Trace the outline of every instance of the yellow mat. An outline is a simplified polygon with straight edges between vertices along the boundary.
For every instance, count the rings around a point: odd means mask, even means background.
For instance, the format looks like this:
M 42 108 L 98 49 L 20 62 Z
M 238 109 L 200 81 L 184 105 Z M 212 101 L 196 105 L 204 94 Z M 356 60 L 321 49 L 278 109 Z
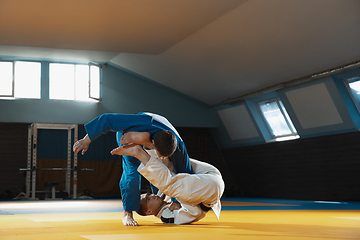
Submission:
M 106 213 L 75 213 L 4 215 L 0 215 L 0 240 L 39 240 L 43 239 L 60 240 L 87 240 L 141 240 L 170 239 L 174 240 L 205 239 L 217 240 L 248 239 L 259 239 L 263 240 L 276 239 L 291 239 L 295 240 L 304 239 L 308 240 L 323 239 L 360 239 L 360 211 L 283 211 L 223 211 L 219 222 L 213 213 L 209 212 L 203 220 L 195 224 L 176 226 L 163 224 L 153 216 L 143 217 L 135 215 L 140 227 L 126 227 L 121 224 L 122 213 L 118 212 Z

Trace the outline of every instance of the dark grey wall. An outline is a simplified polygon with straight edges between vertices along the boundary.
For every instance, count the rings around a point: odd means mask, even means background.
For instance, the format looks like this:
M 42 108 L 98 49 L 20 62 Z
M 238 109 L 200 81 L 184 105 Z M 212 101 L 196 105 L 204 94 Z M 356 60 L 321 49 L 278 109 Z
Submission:
M 360 201 L 360 132 L 349 133 L 311 138 L 253 146 L 228 149 L 222 151 L 229 164 L 239 188 L 240 192 L 239 196 L 246 197 L 283 198 L 289 199 L 312 200 L 359 201 Z

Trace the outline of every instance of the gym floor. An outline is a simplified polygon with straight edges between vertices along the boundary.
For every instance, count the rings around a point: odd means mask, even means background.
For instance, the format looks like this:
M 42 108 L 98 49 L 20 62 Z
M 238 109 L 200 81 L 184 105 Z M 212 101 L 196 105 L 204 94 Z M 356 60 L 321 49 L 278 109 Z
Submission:
M 124 227 L 121 222 L 123 211 L 121 200 L 76 200 L 8 201 L 0 202 L 0 240 L 16 240 L 20 239 L 33 240 L 49 239 L 54 240 L 60 239 L 83 240 L 140 240 L 144 239 L 149 240 L 169 239 L 174 240 L 204 239 L 208 240 L 255 239 L 266 240 L 277 239 L 309 240 L 332 239 L 360 239 L 360 203 L 354 202 L 297 201 L 293 200 L 259 199 L 231 198 L 233 199 L 222 199 L 222 210 L 219 222 L 213 212 L 209 212 L 205 218 L 198 222 L 192 224 L 179 226 L 162 224 L 160 220 L 152 216 L 143 217 L 133 213 L 140 226 L 136 227 Z

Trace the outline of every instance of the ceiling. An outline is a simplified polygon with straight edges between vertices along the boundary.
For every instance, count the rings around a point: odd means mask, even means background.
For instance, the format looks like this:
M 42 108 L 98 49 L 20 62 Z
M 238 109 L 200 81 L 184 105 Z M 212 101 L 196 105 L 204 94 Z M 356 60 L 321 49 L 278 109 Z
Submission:
M 227 99 L 243 95 L 281 83 L 354 62 L 360 61 L 360 0 L 185 0 L 59 0 L 55 1 L 41 0 L 0 0 L 0 57 L 4 58 L 8 57 L 71 61 L 91 61 L 111 64 L 128 70 L 210 105 L 215 105 Z

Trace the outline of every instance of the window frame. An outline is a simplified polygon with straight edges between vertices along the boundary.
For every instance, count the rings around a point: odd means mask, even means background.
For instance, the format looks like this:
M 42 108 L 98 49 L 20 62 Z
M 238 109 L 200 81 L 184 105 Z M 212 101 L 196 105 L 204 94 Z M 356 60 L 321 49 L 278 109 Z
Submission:
M 360 75 L 356 76 L 355 76 L 348 78 L 347 78 L 343 80 L 345 85 L 352 100 L 358 112 L 359 114 L 360 112 L 360 104 L 358 104 L 358 102 L 353 95 L 350 85 L 350 83 L 351 83 L 359 81 L 360 83 Z M 348 81 L 352 79 L 353 79 L 355 80 L 352 81 Z
M 49 98 L 51 100 L 56 100 L 73 101 L 77 101 L 82 102 L 86 101 L 93 100 L 97 102 L 101 101 L 101 86 L 102 82 L 101 75 L 101 66 L 97 64 L 90 62 L 86 64 L 87 63 L 76 63 L 56 62 L 50 62 L 49 65 L 49 96 L 50 94 L 50 74 L 51 64 L 62 64 L 73 65 L 74 67 L 74 73 L 73 71 L 74 77 L 74 82 L 73 86 L 74 90 L 74 94 L 73 99 L 64 99 L 50 98 L 50 95 Z M 87 99 L 76 99 L 77 85 L 76 75 L 77 67 L 78 65 L 87 66 L 88 68 L 88 80 Z M 94 66 L 99 68 L 99 98 L 98 98 L 91 96 L 91 66 Z
M 0 62 L 12 63 L 11 64 L 12 71 L 11 88 L 11 94 L 5 95 L 4 94 L 0 95 L 0 98 L 6 100 L 27 99 L 39 100 L 42 99 L 41 90 L 42 92 L 42 71 L 41 73 L 42 66 L 42 62 L 38 61 L 18 60 L 0 60 Z M 21 74 L 19 74 L 18 70 L 21 70 L 21 66 L 19 66 L 20 63 L 33 64 L 35 63 L 39 68 L 39 78 L 36 79 L 36 82 L 32 82 L 33 78 L 29 78 L 30 84 L 33 85 L 34 83 L 38 84 L 39 88 L 36 88 L 36 92 L 31 92 L 30 90 L 30 94 L 26 96 L 23 95 L 24 85 L 21 84 L 23 80 Z M 30 74 L 26 75 L 29 76 L 33 77 L 34 76 Z M 35 95 L 34 97 L 34 93 L 36 93 Z
M 282 138 L 291 137 L 299 137 L 299 136 L 295 127 L 292 122 L 290 123 L 291 120 L 289 115 L 284 113 L 284 111 L 280 103 L 281 100 L 278 98 L 273 98 L 262 101 L 261 101 L 256 104 L 259 112 L 262 117 L 263 121 L 264 121 L 271 136 L 271 139 L 274 140 Z M 287 126 L 291 132 L 290 134 L 280 135 L 281 136 L 276 136 L 264 114 L 262 110 L 261 109 L 260 105 L 266 103 L 271 103 L 275 101 L 281 113 L 284 118 L 287 125 Z M 295 129 L 295 133 L 294 131 Z
M 88 83 L 89 89 L 88 94 L 88 98 L 91 99 L 98 101 L 102 100 L 101 99 L 101 67 L 98 65 L 90 62 L 88 63 L 89 69 L 89 85 Z M 99 97 L 97 98 L 92 96 L 91 90 L 92 86 L 91 75 L 91 67 L 93 66 L 98 67 L 99 69 L 99 93 L 98 91 Z
M 11 86 L 12 88 L 11 95 L 0 95 L 1 98 L 15 98 L 15 61 L 12 61 L 0 60 L 0 62 L 7 62 L 12 64 L 12 81 L 11 79 L 12 83 Z

